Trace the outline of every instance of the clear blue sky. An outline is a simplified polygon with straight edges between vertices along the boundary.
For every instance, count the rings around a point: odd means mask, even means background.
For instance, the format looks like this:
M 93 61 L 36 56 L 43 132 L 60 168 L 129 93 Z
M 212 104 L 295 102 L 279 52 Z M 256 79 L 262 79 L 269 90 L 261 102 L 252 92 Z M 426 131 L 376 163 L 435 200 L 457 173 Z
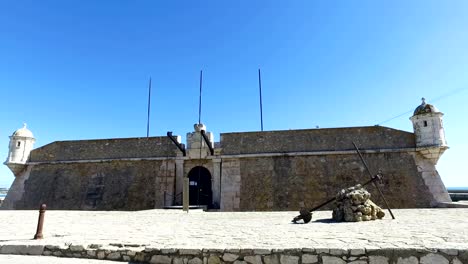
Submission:
M 468 186 L 468 175 L 463 165 L 466 161 L 468 114 L 468 1 L 456 1 L 209 1 L 1 1 L 0 6 L 0 156 L 3 162 L 7 158 L 9 135 L 26 121 L 37 139 L 36 147 L 60 140 L 146 136 L 147 79 L 152 75 L 153 91 L 151 118 L 151 135 L 164 135 L 169 130 L 184 137 L 198 120 L 198 79 L 200 69 L 204 70 L 204 89 L 202 121 L 218 140 L 221 132 L 260 130 L 257 82 L 257 68 L 262 69 L 265 130 L 272 130 L 374 125 L 415 108 L 423 96 L 445 113 L 446 137 L 451 148 L 439 160 L 438 169 L 446 186 Z M 411 132 L 410 112 L 382 125 Z M 0 186 L 9 187 L 14 175 L 4 166 L 0 168 Z

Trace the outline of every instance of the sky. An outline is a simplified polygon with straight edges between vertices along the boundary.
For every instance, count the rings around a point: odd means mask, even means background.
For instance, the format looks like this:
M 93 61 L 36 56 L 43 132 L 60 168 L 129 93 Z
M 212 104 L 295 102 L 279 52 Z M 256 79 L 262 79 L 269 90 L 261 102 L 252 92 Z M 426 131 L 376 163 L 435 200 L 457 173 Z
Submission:
M 146 137 L 148 81 L 152 77 L 151 119 L 150 136 L 162 136 L 171 131 L 184 137 L 198 121 L 199 73 L 203 69 L 202 121 L 219 142 L 219 133 L 260 130 L 258 68 L 262 74 L 264 130 L 277 130 L 380 125 L 411 132 L 413 128 L 409 118 L 423 97 L 443 112 L 446 137 L 450 147 L 440 159 L 437 168 L 446 187 L 468 186 L 468 176 L 464 165 L 468 146 L 466 138 L 468 109 L 468 2 L 463 0 L 367 1 L 252 1 L 248 0 L 232 1 L 24 1 L 0 1 L 0 158 L 2 162 L 7 159 L 9 136 L 25 122 L 36 138 L 35 148 L 60 140 L 137 137 Z M 9 187 L 15 177 L 3 164 L 0 168 L 0 187 Z

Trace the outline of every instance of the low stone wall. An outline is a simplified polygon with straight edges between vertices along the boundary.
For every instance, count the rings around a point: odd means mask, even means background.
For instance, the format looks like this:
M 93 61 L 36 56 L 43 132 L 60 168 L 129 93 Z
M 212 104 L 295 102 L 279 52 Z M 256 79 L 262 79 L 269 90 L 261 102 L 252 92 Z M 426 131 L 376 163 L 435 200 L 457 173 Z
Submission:
M 145 248 L 141 245 L 110 244 L 106 246 L 92 244 L 88 246 L 76 245 L 55 246 L 51 245 L 6 245 L 0 246 L 0 254 L 42 255 L 49 256 L 83 258 L 112 260 L 117 261 L 168 264 L 218 264 L 222 263 L 235 264 L 312 264 L 316 263 L 331 264 L 388 264 L 392 263 L 401 264 L 459 264 L 468 263 L 468 250 L 446 249 L 366 249 L 362 248 L 350 249 L 314 249 L 308 248 L 294 249 L 166 249 Z

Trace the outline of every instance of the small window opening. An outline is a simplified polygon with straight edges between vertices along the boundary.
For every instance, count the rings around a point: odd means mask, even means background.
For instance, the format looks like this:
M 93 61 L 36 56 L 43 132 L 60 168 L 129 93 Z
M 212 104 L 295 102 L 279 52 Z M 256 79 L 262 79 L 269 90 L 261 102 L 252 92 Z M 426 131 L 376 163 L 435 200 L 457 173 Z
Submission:
M 427 121 L 424 121 L 424 127 L 427 127 L 428 125 Z
M 20 147 L 21 146 L 21 142 L 19 140 L 17 143 L 17 147 Z

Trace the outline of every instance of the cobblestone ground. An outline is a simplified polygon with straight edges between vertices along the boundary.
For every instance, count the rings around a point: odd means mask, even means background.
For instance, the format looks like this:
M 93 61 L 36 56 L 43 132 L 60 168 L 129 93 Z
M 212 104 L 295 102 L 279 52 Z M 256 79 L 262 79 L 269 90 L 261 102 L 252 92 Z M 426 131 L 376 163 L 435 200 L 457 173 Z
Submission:
M 151 210 L 134 212 L 46 211 L 43 240 L 31 240 L 36 230 L 38 211 L 0 211 L 0 245 L 88 245 L 92 244 L 111 245 L 125 245 L 156 248 L 203 248 L 208 249 L 245 248 L 266 248 L 270 249 L 293 248 L 364 248 L 368 249 L 389 248 L 435 248 L 468 249 L 468 209 L 402 209 L 393 211 L 397 219 L 392 221 L 388 215 L 382 220 L 353 223 L 335 223 L 330 221 L 331 211 L 323 211 L 314 213 L 312 222 L 308 224 L 291 224 L 290 221 L 298 212 L 203 212 L 194 210 L 187 214 L 181 211 L 165 210 Z

